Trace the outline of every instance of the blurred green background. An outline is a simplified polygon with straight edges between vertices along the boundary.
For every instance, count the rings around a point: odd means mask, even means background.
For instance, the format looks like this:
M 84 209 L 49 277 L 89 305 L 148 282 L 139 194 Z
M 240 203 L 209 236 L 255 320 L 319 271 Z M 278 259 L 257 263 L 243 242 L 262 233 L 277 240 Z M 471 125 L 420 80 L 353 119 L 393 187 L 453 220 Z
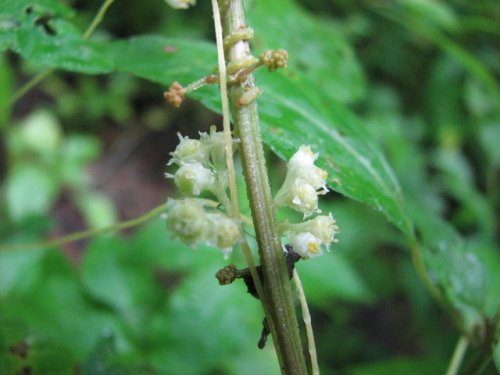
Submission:
M 177 193 L 163 176 L 170 153 L 177 144 L 177 132 L 194 137 L 221 119 L 208 108 L 217 108 L 216 87 L 197 93 L 179 109 L 168 108 L 161 95 L 175 78 L 185 84 L 214 70 L 213 29 L 210 2 L 202 1 L 189 11 L 174 11 L 162 1 L 115 0 L 87 45 L 89 55 L 81 55 L 81 36 L 103 3 L 99 1 L 0 1 L 0 100 L 0 242 L 0 374 L 279 374 L 271 341 L 263 351 L 257 348 L 263 317 L 259 302 L 246 293 L 244 285 L 218 286 L 214 273 L 226 264 L 219 251 L 205 247 L 194 250 L 171 238 L 160 218 L 132 230 L 69 243 L 59 248 L 8 249 L 15 244 L 31 243 L 89 228 L 98 228 L 141 215 Z M 381 148 L 402 188 L 405 204 L 417 228 L 416 241 L 433 244 L 425 260 L 431 264 L 431 276 L 448 302 L 443 306 L 430 297 L 412 264 L 408 236 L 385 218 L 392 213 L 381 198 L 381 208 L 352 194 L 348 180 L 323 200 L 323 212 L 332 211 L 341 228 L 340 243 L 321 258 L 297 264 L 309 302 L 322 374 L 444 374 L 461 332 L 469 336 L 471 344 L 460 373 L 495 374 L 500 362 L 498 318 L 500 301 L 499 205 L 500 137 L 500 8 L 497 1 L 434 0 L 328 1 L 253 1 L 246 2 L 249 25 L 255 28 L 254 50 L 285 47 L 290 53 L 289 72 L 308 80 L 311 95 L 326 111 L 338 111 L 350 127 L 347 109 L 360 117 L 351 126 L 368 147 Z M 145 34 L 171 38 L 183 54 L 168 66 L 146 51 L 157 39 L 122 40 Z M 261 98 L 264 122 L 273 125 L 273 87 L 281 78 L 259 71 L 258 79 L 272 81 Z M 49 67 L 58 68 L 13 104 L 17 90 Z M 284 177 L 284 163 L 269 151 L 274 192 Z M 292 148 L 283 144 L 265 127 L 265 142 L 282 157 Z M 299 130 L 293 114 L 283 113 L 283 121 Z M 243 265 L 243 257 L 236 252 L 229 261 Z M 320 157 L 337 158 L 325 145 Z M 288 134 L 284 142 L 303 142 Z M 429 222 L 428 211 L 440 219 Z

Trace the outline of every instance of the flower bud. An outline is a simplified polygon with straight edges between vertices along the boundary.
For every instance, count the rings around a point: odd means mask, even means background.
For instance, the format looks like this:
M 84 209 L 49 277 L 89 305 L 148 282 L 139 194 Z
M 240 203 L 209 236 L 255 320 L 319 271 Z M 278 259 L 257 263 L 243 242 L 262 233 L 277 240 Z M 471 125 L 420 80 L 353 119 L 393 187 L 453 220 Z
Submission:
M 206 214 L 202 205 L 197 200 L 193 199 L 177 200 L 169 199 L 167 203 L 167 211 L 166 218 L 167 226 L 174 235 L 180 238 L 183 243 L 190 245 L 205 239 L 208 229 Z
M 297 178 L 301 178 L 310 183 L 316 190 L 321 189 L 325 192 L 329 192 L 326 186 L 326 180 L 328 176 L 328 173 L 320 168 L 314 165 L 315 160 L 319 157 L 319 153 L 314 154 L 309 146 L 302 145 L 296 153 L 291 158 L 287 165 L 288 171 Z
M 174 152 L 170 153 L 172 157 L 167 165 L 176 164 L 180 166 L 183 164 L 194 163 L 198 163 L 205 164 L 208 160 L 208 153 L 206 149 L 199 140 L 191 139 L 187 137 L 183 137 L 179 132 L 178 135 L 180 141 Z
M 210 230 L 212 237 L 208 242 L 212 245 L 220 248 L 223 252 L 226 259 L 228 258 L 232 251 L 232 247 L 236 245 L 241 239 L 240 229 L 238 223 L 234 220 L 220 213 L 214 213 L 212 214 L 208 214 L 208 218 Z
M 173 176 L 175 184 L 181 192 L 194 195 L 199 195 L 204 190 L 210 190 L 213 185 L 214 179 L 214 173 L 199 163 L 194 163 L 192 164 L 185 164 L 181 166 Z M 167 177 L 172 177 L 172 175 L 167 175 Z
M 274 202 L 277 206 L 288 206 L 300 212 L 304 213 L 304 217 L 310 216 L 314 213 L 321 212 L 318 208 L 318 200 L 317 195 L 324 194 L 328 191 L 326 184 L 327 172 L 314 165 L 314 163 L 319 154 L 314 154 L 309 146 L 302 145 L 298 150 L 291 158 L 287 164 L 287 173 L 284 183 L 276 195 Z
M 317 193 L 314 187 L 308 183 L 299 180 L 295 183 L 293 187 L 290 191 L 289 197 L 291 198 L 291 204 L 289 203 L 288 205 L 298 211 L 303 213 L 305 218 L 313 214 L 313 213 L 320 212 L 318 208 L 318 200 Z
M 286 68 L 288 60 L 288 54 L 286 50 L 281 49 L 279 50 L 267 50 L 261 53 L 259 58 L 260 62 L 269 68 L 267 69 L 271 72 L 279 68 Z

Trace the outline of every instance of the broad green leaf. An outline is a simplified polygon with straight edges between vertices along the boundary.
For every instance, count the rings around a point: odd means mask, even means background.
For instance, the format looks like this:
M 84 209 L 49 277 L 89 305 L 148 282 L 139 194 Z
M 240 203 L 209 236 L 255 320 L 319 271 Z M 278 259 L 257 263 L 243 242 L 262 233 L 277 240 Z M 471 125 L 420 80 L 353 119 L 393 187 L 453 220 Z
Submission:
M 452 7 L 445 2 L 436 0 L 403 0 L 398 2 L 414 17 L 433 26 L 442 28 L 451 31 L 455 30 L 460 26 L 456 15 Z
M 113 61 L 116 70 L 126 72 L 134 75 L 166 86 L 175 81 L 187 84 L 208 74 L 216 67 L 217 57 L 214 45 L 208 42 L 177 39 L 151 35 L 149 36 L 139 36 L 124 40 L 112 42 L 106 47 L 107 53 Z
M 259 53 L 266 49 L 286 49 L 289 54 L 289 69 L 291 73 L 300 72 L 310 79 L 310 82 L 320 89 L 323 95 L 334 100 L 344 102 L 354 102 L 364 95 L 365 83 L 363 71 L 353 51 L 341 30 L 340 25 L 336 25 L 334 19 L 325 19 L 309 14 L 298 6 L 295 1 L 287 0 L 268 1 L 264 0 L 252 0 L 246 8 L 248 23 L 255 31 L 255 37 L 252 42 Z
M 82 365 L 81 372 L 82 375 L 123 375 L 131 373 L 121 366 L 115 363 L 118 353 L 115 337 L 110 333 L 103 335 L 92 352 L 91 352 Z
M 372 300 L 374 296 L 373 292 L 363 280 L 361 276 L 346 258 L 334 252 L 330 254 L 325 254 L 323 259 L 319 262 L 306 262 L 296 265 L 305 288 L 306 295 L 310 304 L 325 308 L 331 306 L 332 300 L 338 299 L 355 302 L 368 303 Z
M 19 128 L 21 140 L 26 152 L 32 152 L 38 155 L 42 155 L 53 156 L 57 151 L 60 146 L 62 138 L 62 130 L 55 115 L 49 111 L 43 110 L 39 110 L 29 115 L 23 122 Z
M 268 347 L 263 351 L 257 350 L 257 342 L 260 337 L 263 315 L 259 302 L 248 294 L 242 282 L 220 287 L 213 276 L 215 268 L 213 262 L 192 275 L 180 287 L 176 288 L 169 301 L 167 314 L 165 322 L 167 336 L 172 344 L 157 351 L 155 360 L 161 372 L 180 375 L 199 374 L 200 368 L 216 371 L 221 365 L 224 369 L 226 359 L 230 361 L 228 365 L 238 374 L 237 363 L 232 358 L 242 356 L 246 352 L 252 351 L 253 362 L 259 367 L 267 367 L 263 373 L 273 374 L 279 367 L 276 363 L 276 357 L 271 357 L 267 351 L 272 351 L 272 343 L 268 342 Z M 173 345 L 176 350 L 168 350 Z M 196 256 L 196 252 L 190 255 Z
M 117 222 L 117 215 L 116 210 L 111 200 L 104 195 L 96 192 L 82 192 L 77 199 L 77 204 L 84 217 L 88 227 L 91 228 L 100 228 L 112 225 Z
M 83 359 L 94 345 L 103 332 L 111 331 L 116 333 L 123 346 L 124 340 L 116 318 L 102 309 L 92 304 L 82 290 L 77 279 L 77 274 L 63 254 L 55 251 L 43 252 L 42 271 L 37 283 L 28 290 L 14 290 L 4 299 L 0 299 L 0 311 L 8 321 L 17 321 L 27 326 L 39 357 L 33 360 L 34 367 L 55 371 L 51 366 L 66 365 L 68 357 L 74 362 L 69 364 L 73 366 L 77 358 Z M 51 373 L 40 370 L 40 373 Z
M 42 262 L 44 254 L 42 250 L 37 249 L 36 251 L 30 251 L 26 252 L 20 251 L 0 251 L 0 298 L 4 297 L 12 293 L 16 293 L 28 291 L 35 286 L 41 276 L 42 270 Z
M 57 189 L 58 191 L 57 183 L 48 173 L 35 166 L 24 164 L 20 164 L 9 171 L 6 182 L 7 209 L 12 220 L 19 222 L 32 216 L 38 215 L 42 215 L 47 212 L 56 197 Z
M 329 173 L 328 184 L 335 190 L 349 197 L 368 204 L 373 208 L 384 213 L 390 221 L 408 235 L 411 231 L 411 226 L 404 210 L 404 205 L 400 187 L 395 176 L 377 144 L 371 137 L 359 119 L 345 107 L 322 96 L 323 92 L 316 88 L 313 83 L 297 75 L 279 74 L 266 74 L 258 74 L 257 81 L 264 91 L 263 98 L 259 101 L 264 139 L 277 154 L 288 160 L 301 144 L 310 144 L 314 152 L 319 152 L 318 165 Z
M 410 233 L 410 225 L 404 213 L 399 187 L 387 163 L 375 144 L 370 140 L 358 119 L 342 106 L 332 101 L 327 89 L 319 87 L 317 82 L 308 78 L 301 79 L 298 74 L 288 75 L 278 73 L 272 74 L 259 74 L 259 85 L 266 91 L 266 96 L 261 105 L 264 139 L 282 158 L 289 158 L 300 145 L 306 143 L 311 144 L 315 151 L 322 153 L 321 164 L 330 174 L 330 183 L 334 189 L 352 198 L 360 200 L 385 213 L 390 220 L 406 233 Z M 185 85 L 198 77 L 208 74 L 216 61 L 215 49 L 209 43 L 175 40 L 154 36 L 144 36 L 107 44 L 106 52 L 116 69 L 166 85 L 177 79 Z M 213 96 L 216 91 L 212 88 L 199 95 L 213 108 L 218 99 Z M 333 55 L 324 44 L 318 50 L 319 58 L 312 59 L 329 62 Z M 305 17 L 300 10 L 292 10 L 300 20 Z M 311 28 L 316 27 L 309 17 L 306 22 Z M 324 71 L 320 77 L 330 77 Z M 338 61 L 345 61 L 337 56 Z
M 104 44 L 83 40 L 81 31 L 67 20 L 73 15 L 73 11 L 58 1 L 48 0 L 39 0 L 35 2 L 26 0 L 15 1 L 1 0 L 0 8 L 0 50 L 10 49 L 30 61 L 48 67 L 55 67 L 77 72 L 91 74 L 112 72 L 113 67 L 106 54 Z
M 135 259 L 135 254 L 126 242 L 116 237 L 105 237 L 96 239 L 86 251 L 82 267 L 82 282 L 88 293 L 95 299 L 112 307 L 121 315 L 136 323 L 138 318 L 138 312 L 145 307 L 147 301 L 151 299 L 151 293 L 154 289 L 153 276 L 153 271 L 146 266 L 142 258 Z
M 300 75 L 276 72 L 272 74 L 262 71 L 257 74 L 256 83 L 264 92 L 259 101 L 259 106 L 263 139 L 277 155 L 286 160 L 292 156 L 302 143 L 310 145 L 314 152 L 319 152 L 318 165 L 329 173 L 328 184 L 334 190 L 346 196 L 364 203 L 381 212 L 394 224 L 407 235 L 412 236 L 411 222 L 405 211 L 403 198 L 400 186 L 392 170 L 382 153 L 377 143 L 358 118 L 344 106 L 325 97 L 313 83 Z M 220 111 L 219 99 L 209 90 L 201 90 L 193 95 L 214 111 Z
M 429 184 L 425 163 L 425 158 L 420 152 L 419 137 L 413 134 L 418 123 L 406 121 L 399 113 L 399 103 L 387 100 L 391 92 L 379 89 L 370 96 L 376 98 L 384 97 L 385 103 L 379 99 L 372 100 L 373 112 L 369 117 L 370 129 L 384 145 L 400 179 L 407 198 L 405 206 L 416 228 L 419 242 L 414 250 L 420 253 L 425 262 L 430 278 L 452 310 L 460 316 L 463 331 L 471 334 L 473 325 L 484 326 L 483 318 L 491 293 L 491 276 L 487 266 L 488 262 L 481 258 L 479 253 L 473 248 L 447 223 L 439 215 L 444 203 L 435 188 Z M 477 194 L 471 194 L 474 188 L 472 173 L 468 165 L 454 151 L 443 151 L 439 154 L 434 154 L 433 163 L 441 166 L 441 178 L 447 182 L 447 191 L 452 194 L 456 191 L 460 193 L 466 207 L 474 197 L 482 198 Z M 445 104 L 435 111 L 436 117 L 445 122 L 456 115 Z M 476 200 L 472 212 L 480 212 L 479 208 L 484 208 L 484 212 L 489 212 L 485 205 L 478 205 Z M 476 220 L 487 220 L 486 217 Z

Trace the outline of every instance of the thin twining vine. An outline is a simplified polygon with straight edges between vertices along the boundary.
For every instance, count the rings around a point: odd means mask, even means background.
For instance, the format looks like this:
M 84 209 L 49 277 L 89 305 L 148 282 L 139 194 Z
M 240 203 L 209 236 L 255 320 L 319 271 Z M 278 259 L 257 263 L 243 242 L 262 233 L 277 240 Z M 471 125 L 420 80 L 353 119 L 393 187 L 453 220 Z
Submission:
M 59 237 L 49 240 L 31 243 L 17 244 L 0 245 L 0 251 L 17 250 L 29 250 L 54 247 L 58 247 L 68 243 L 94 237 L 100 235 L 128 229 L 142 224 L 165 212 L 167 203 L 165 203 L 158 206 L 138 217 L 127 221 L 123 221 L 109 226 L 75 232 L 68 235 Z

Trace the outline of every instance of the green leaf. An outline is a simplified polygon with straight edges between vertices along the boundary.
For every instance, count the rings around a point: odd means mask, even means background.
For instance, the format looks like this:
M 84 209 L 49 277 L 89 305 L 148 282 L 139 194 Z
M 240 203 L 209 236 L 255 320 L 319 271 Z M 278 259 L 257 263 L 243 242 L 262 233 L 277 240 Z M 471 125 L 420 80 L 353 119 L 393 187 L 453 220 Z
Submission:
M 314 152 L 319 152 L 318 165 L 329 173 L 328 185 L 334 190 L 346 196 L 364 203 L 381 212 L 406 235 L 412 237 L 412 226 L 410 218 L 405 211 L 402 193 L 397 179 L 376 142 L 358 118 L 344 106 L 326 98 L 320 90 L 310 81 L 298 74 L 275 72 L 271 73 L 259 71 L 255 82 L 265 91 L 258 101 L 262 124 L 262 133 L 264 141 L 281 159 L 288 160 L 302 144 L 310 145 Z M 214 111 L 220 112 L 219 100 L 212 91 L 204 89 L 192 95 Z
M 115 332 L 121 344 L 124 345 L 124 338 L 120 330 L 117 319 L 100 307 L 91 304 L 87 296 L 83 293 L 77 278 L 77 274 L 63 254 L 55 251 L 43 252 L 42 270 L 37 283 L 28 290 L 14 290 L 4 299 L 0 299 L 0 313 L 5 314 L 5 319 L 12 321 L 17 321 L 28 327 L 35 349 L 33 361 L 34 368 L 39 368 L 41 373 L 49 373 L 60 368 L 54 366 L 67 366 L 72 369 L 77 359 L 83 359 L 91 349 L 103 332 Z M 57 374 L 66 374 L 62 370 Z
M 332 300 L 336 298 L 348 301 L 363 303 L 369 303 L 374 297 L 373 293 L 363 280 L 359 274 L 345 257 L 334 252 L 330 254 L 325 254 L 321 262 L 304 262 L 297 265 L 298 270 L 303 283 L 308 301 L 312 304 L 322 307 L 327 307 L 331 306 Z
M 210 73 L 215 67 L 217 60 L 215 47 L 212 43 L 162 37 L 150 35 L 151 36 L 138 36 L 125 40 L 113 42 L 106 46 L 107 53 L 113 61 L 117 71 L 123 71 L 148 80 L 165 85 L 170 85 L 174 80 L 186 84 Z
M 263 315 L 259 302 L 246 293 L 245 287 L 242 282 L 220 287 L 213 276 L 217 266 L 209 263 L 206 267 L 191 275 L 180 287 L 176 288 L 169 301 L 167 317 L 165 322 L 169 339 L 172 344 L 164 348 L 165 350 L 175 344 L 175 349 L 157 353 L 155 361 L 162 373 L 183 374 L 199 374 L 201 368 L 220 373 L 217 369 L 225 365 L 226 360 L 230 361 L 229 365 L 233 368 L 238 365 L 233 358 L 244 355 L 245 352 L 252 351 L 253 360 L 257 367 L 266 367 L 264 373 L 272 373 L 272 369 L 277 369 L 276 357 L 271 358 L 266 351 L 271 350 L 271 343 L 265 351 L 256 350 L 261 331 Z M 209 249 L 200 249 L 200 251 L 209 251 Z M 195 252 L 191 256 L 198 256 Z M 239 374 L 240 370 L 234 372 Z
M 451 31 L 456 30 L 459 26 L 459 24 L 455 13 L 451 6 L 444 2 L 435 0 L 404 0 L 399 3 L 415 18 L 436 27 L 439 27 Z
M 285 0 L 268 1 L 264 0 L 256 0 L 251 2 L 247 9 L 248 24 L 255 28 L 255 37 L 252 42 L 258 52 L 267 49 L 286 49 L 289 54 L 289 69 L 291 73 L 299 72 L 306 76 L 314 86 L 318 87 L 325 96 L 334 100 L 344 102 L 352 102 L 361 98 L 365 90 L 365 80 L 363 71 L 352 49 L 341 30 L 340 25 L 336 25 L 334 19 L 323 19 L 317 15 L 313 16 L 299 7 L 295 1 Z
M 143 305 L 148 295 L 148 291 L 153 284 L 152 275 L 141 261 L 132 261 L 133 254 L 126 242 L 116 237 L 99 237 L 87 249 L 82 266 L 82 281 L 85 288 L 94 298 L 114 308 L 118 313 L 131 316 Z
M 14 221 L 19 222 L 32 216 L 45 214 L 48 210 L 56 197 L 57 191 L 57 183 L 49 174 L 33 165 L 21 164 L 13 168 L 9 173 L 7 177 L 6 186 L 7 208 L 10 216 Z
M 44 254 L 44 251 L 38 249 L 35 251 L 30 251 L 26 252 L 20 251 L 0 251 L 0 298 L 10 294 L 11 293 L 28 291 L 35 286 L 41 276 L 42 270 L 42 262 Z
M 310 144 L 314 152 L 319 152 L 318 165 L 329 173 L 328 183 L 331 188 L 351 198 L 366 203 L 375 209 L 385 214 L 387 218 L 407 235 L 411 235 L 411 225 L 405 212 L 402 194 L 396 178 L 378 146 L 357 117 L 342 105 L 326 99 L 313 83 L 296 75 L 275 73 L 271 75 L 267 74 L 258 74 L 257 82 L 264 90 L 264 98 L 259 102 L 264 139 L 277 154 L 287 161 L 301 144 Z
M 87 191 L 80 194 L 77 199 L 77 204 L 84 217 L 88 227 L 91 228 L 100 228 L 112 225 L 117 222 L 117 215 L 116 210 L 111 200 L 103 194 Z
M 17 1 L 1 0 L 0 5 L 0 29 L 4 32 L 0 33 L 0 50 L 10 49 L 30 61 L 43 66 L 56 67 L 72 71 L 90 74 L 107 73 L 113 71 L 113 66 L 105 52 L 105 44 L 83 40 L 81 31 L 67 20 L 74 14 L 72 10 L 59 2 L 51 0 L 40 0 L 36 2 L 25 0 Z

